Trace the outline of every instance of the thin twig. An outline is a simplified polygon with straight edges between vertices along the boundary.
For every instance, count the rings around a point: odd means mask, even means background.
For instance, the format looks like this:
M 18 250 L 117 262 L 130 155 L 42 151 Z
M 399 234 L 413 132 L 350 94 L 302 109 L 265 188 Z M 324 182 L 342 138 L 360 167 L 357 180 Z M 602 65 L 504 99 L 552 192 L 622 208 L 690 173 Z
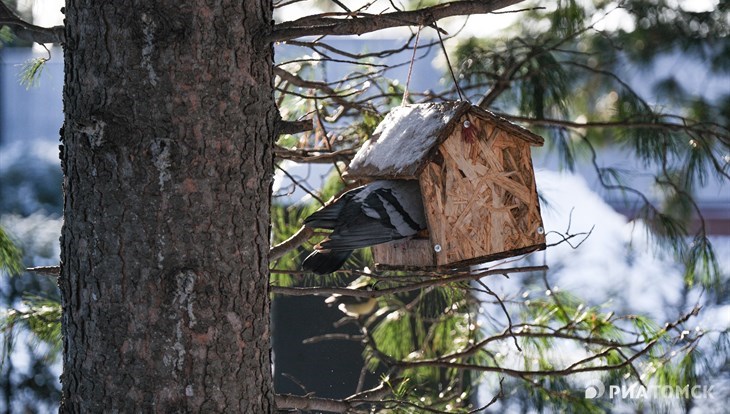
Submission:
M 322 205 L 326 204 L 322 199 L 309 189 L 303 185 L 285 169 L 277 165 L 275 166 L 285 174 L 293 183 L 299 187 L 314 199 Z
M 269 252 L 269 261 L 274 261 L 280 258 L 289 252 L 297 248 L 314 235 L 314 231 L 311 227 L 302 226 L 296 233 L 286 240 L 272 247 Z
M 483 0 L 479 1 L 458 1 L 446 3 L 411 11 L 400 11 L 378 14 L 359 13 L 355 15 L 351 13 L 333 13 L 316 15 L 297 20 L 276 24 L 268 39 L 271 43 L 306 36 L 329 35 L 357 35 L 384 29 L 403 26 L 416 26 L 427 19 L 431 21 L 436 21 L 447 17 L 480 14 L 487 14 L 521 2 L 522 0 Z
M 508 323 L 507 331 L 513 337 L 514 344 L 518 351 L 522 352 L 522 350 L 518 343 L 517 339 L 512 330 L 513 324 L 509 313 L 501 298 L 494 292 L 483 282 L 481 280 L 477 280 L 477 284 L 478 283 L 485 289 L 485 293 L 495 298 L 502 309 L 507 319 Z
M 530 266 L 510 268 L 492 269 L 476 273 L 470 273 L 458 274 L 454 276 L 424 281 L 391 288 L 387 288 L 375 290 L 360 290 L 343 288 L 327 287 L 296 287 L 270 286 L 271 293 L 293 296 L 307 296 L 312 295 L 319 296 L 324 295 L 339 294 L 343 296 L 347 296 L 367 298 L 371 298 L 412 291 L 433 286 L 440 286 L 452 283 L 479 279 L 486 276 L 507 274 L 512 273 L 519 273 L 543 271 L 549 268 L 546 266 L 543 265 L 539 266 Z

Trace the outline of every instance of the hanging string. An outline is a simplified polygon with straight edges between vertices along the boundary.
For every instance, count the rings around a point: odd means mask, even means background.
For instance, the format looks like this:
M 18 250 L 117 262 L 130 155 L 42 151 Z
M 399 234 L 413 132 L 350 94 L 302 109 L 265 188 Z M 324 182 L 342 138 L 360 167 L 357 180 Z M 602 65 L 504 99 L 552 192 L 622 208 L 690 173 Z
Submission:
M 440 30 L 435 20 L 433 22 L 433 26 L 435 29 L 439 39 L 440 44 L 444 54 L 447 64 L 449 70 L 451 75 L 460 100 L 465 100 L 463 92 L 460 87 L 456 77 L 449 59 L 447 51 L 443 40 L 441 34 Z
M 416 54 L 422 25 L 419 25 L 414 44 L 412 57 L 410 63 L 407 75 L 407 78 L 404 90 L 401 106 L 406 106 L 409 95 L 409 85 L 411 78 L 412 71 L 414 64 Z

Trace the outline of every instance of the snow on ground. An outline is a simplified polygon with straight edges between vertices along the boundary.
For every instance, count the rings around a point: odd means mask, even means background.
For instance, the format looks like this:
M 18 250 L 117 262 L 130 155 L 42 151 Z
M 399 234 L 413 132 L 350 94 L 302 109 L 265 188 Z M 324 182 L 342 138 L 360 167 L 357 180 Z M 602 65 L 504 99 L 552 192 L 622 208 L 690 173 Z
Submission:
M 530 260 L 549 265 L 548 280 L 553 288 L 568 291 L 585 300 L 587 305 L 602 305 L 606 313 L 613 311 L 619 314 L 637 314 L 649 316 L 660 325 L 675 318 L 697 302 L 705 306 L 691 325 L 704 330 L 722 330 L 730 327 L 730 306 L 708 303 L 698 290 L 691 291 L 684 304 L 681 266 L 671 254 L 655 246 L 649 237 L 645 227 L 640 221 L 632 222 L 612 209 L 581 176 L 539 169 L 536 173 L 537 187 L 542 197 L 541 208 L 548 244 L 560 241 L 562 237 L 550 232 L 571 233 L 592 232 L 576 249 L 565 243 L 548 248 L 545 252 L 534 253 Z M 514 275 L 509 279 L 497 278 L 485 280 L 489 286 L 502 297 L 518 297 L 525 294 L 529 297 L 544 297 L 546 293 L 543 287 L 529 289 L 524 286 L 524 276 Z M 713 237 L 712 242 L 721 268 L 726 276 L 730 273 L 730 237 Z M 584 351 L 567 343 L 565 348 L 556 347 L 553 354 L 556 361 L 574 361 L 586 355 Z M 494 394 L 496 383 L 488 382 L 480 386 L 480 396 L 488 401 Z M 490 313 L 482 322 L 482 326 L 492 326 L 493 320 L 504 324 L 503 316 Z M 500 352 L 509 357 L 504 361 L 508 364 L 515 349 L 510 341 Z M 572 379 L 578 390 L 582 390 L 588 378 L 584 376 Z M 707 347 L 712 337 L 709 333 L 700 347 Z M 505 263 L 503 267 L 518 266 L 524 262 Z M 713 401 L 707 400 L 701 405 L 708 408 Z M 515 353 L 513 362 L 518 363 L 521 357 Z M 583 238 L 575 237 L 573 245 L 577 244 Z
M 675 312 L 680 300 L 682 281 L 681 269 L 669 252 L 665 252 L 653 245 L 642 222 L 630 222 L 622 215 L 616 212 L 593 191 L 582 177 L 570 174 L 539 170 L 536 177 L 538 188 L 546 202 L 542 209 L 548 244 L 555 243 L 561 240 L 561 236 L 551 232 L 568 233 L 591 232 L 590 236 L 575 250 L 566 242 L 550 248 L 546 252 L 547 265 L 561 268 L 550 274 L 553 285 L 566 290 L 579 292 L 580 296 L 594 304 L 602 303 L 610 298 L 616 308 L 649 315 L 657 319 L 672 318 L 677 314 L 666 315 L 666 311 Z M 573 241 L 574 246 L 582 237 Z

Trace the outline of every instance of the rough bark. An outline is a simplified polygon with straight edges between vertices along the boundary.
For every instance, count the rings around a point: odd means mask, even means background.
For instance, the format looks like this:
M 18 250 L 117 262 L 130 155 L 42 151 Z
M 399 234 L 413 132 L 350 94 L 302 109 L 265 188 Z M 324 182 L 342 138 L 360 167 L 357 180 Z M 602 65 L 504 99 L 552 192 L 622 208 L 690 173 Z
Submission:
M 65 193 L 60 284 L 63 300 L 64 373 L 61 412 L 231 412 L 260 413 L 273 411 L 269 334 L 268 272 L 270 183 L 273 170 L 273 137 L 276 113 L 271 83 L 273 52 L 264 39 L 271 29 L 271 1 L 113 1 L 68 0 L 66 8 L 65 82 L 64 101 L 66 115 L 61 150 Z

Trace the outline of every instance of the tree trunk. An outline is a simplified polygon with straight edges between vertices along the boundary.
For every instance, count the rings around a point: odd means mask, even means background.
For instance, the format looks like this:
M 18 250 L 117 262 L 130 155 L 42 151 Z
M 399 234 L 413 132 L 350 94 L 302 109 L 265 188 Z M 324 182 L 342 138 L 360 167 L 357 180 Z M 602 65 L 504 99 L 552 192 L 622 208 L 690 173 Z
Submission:
M 64 373 L 61 412 L 225 412 L 258 413 L 273 411 L 269 327 L 268 270 L 270 186 L 273 170 L 272 141 L 276 116 L 272 85 L 272 47 L 263 38 L 271 29 L 271 1 L 124 1 L 104 2 L 68 0 L 66 8 L 65 85 L 64 93 L 65 119 L 61 150 L 65 193 L 60 286 L 63 298 Z

